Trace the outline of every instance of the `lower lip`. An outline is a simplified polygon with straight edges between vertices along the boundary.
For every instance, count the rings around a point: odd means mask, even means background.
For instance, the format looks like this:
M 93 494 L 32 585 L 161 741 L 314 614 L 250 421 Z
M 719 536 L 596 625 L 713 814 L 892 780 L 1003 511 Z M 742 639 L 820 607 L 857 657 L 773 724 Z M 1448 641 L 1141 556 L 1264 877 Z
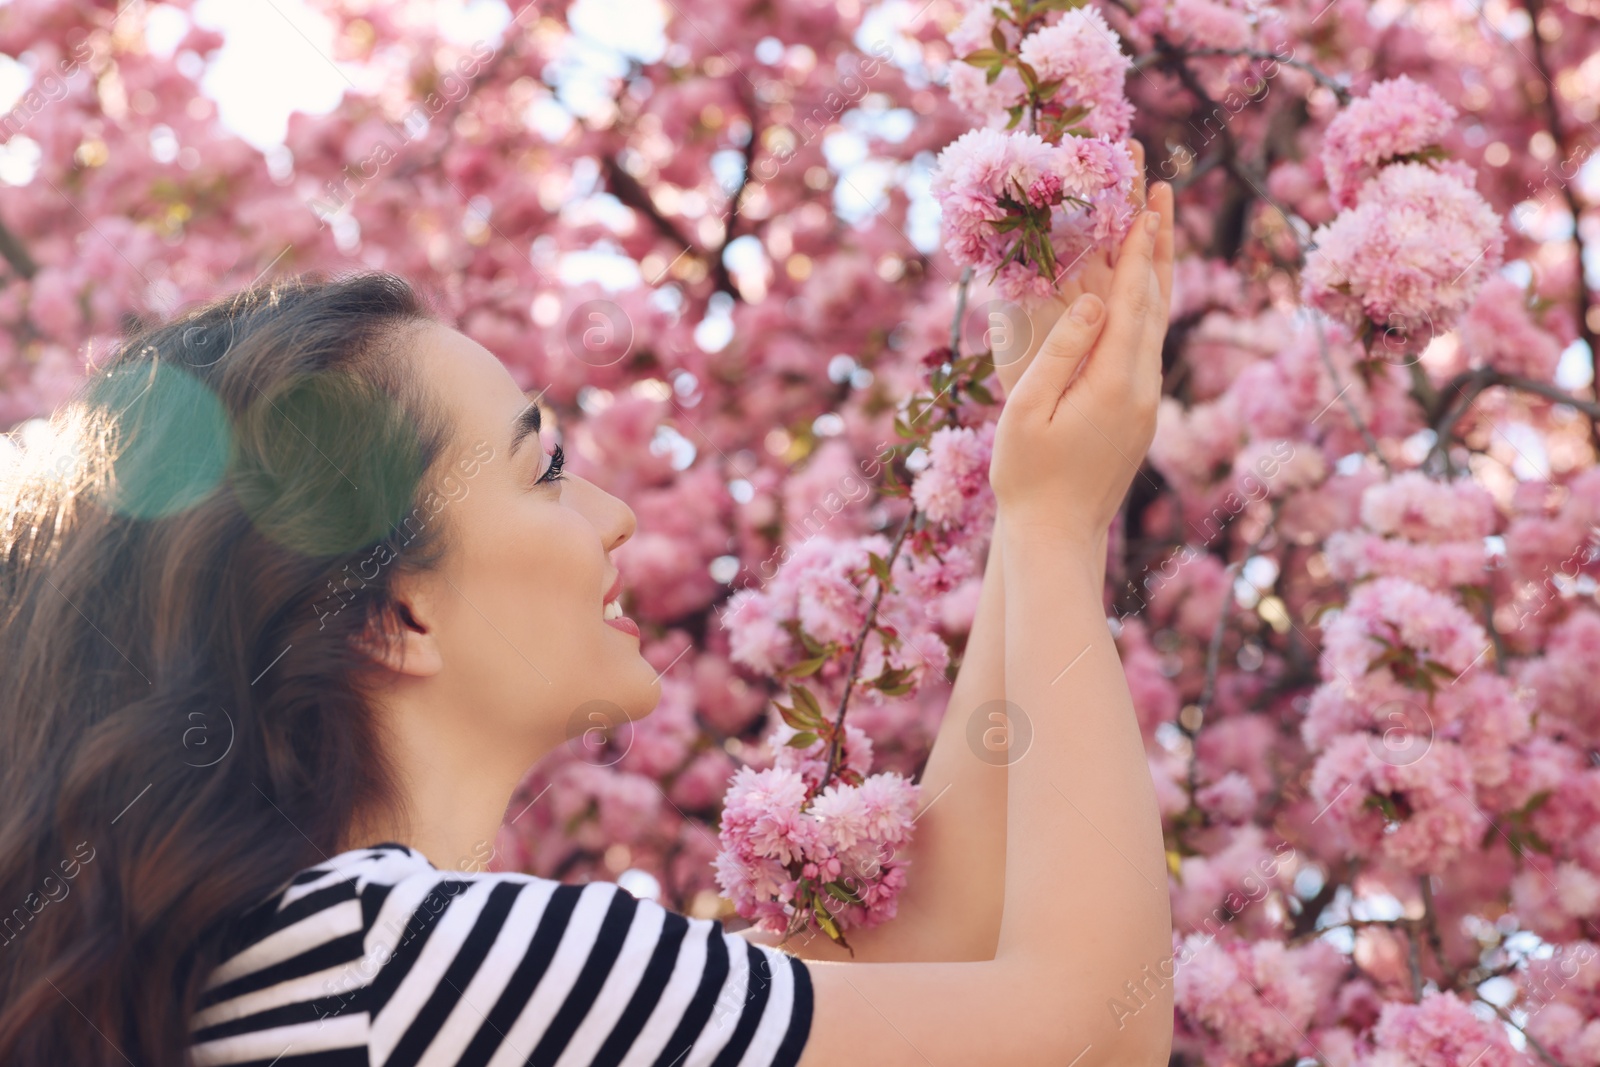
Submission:
M 607 625 L 636 637 L 640 637 L 640 631 L 636 622 L 625 616 L 603 620 Z

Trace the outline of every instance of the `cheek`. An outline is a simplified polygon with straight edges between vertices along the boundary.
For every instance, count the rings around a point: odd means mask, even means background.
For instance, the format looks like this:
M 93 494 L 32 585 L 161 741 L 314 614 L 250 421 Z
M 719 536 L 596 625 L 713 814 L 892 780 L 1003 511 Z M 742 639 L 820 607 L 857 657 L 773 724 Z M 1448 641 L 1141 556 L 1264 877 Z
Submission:
M 490 585 L 503 585 L 520 605 L 519 614 L 553 626 L 571 625 L 574 613 L 588 606 L 598 616 L 604 567 L 594 530 L 579 514 L 550 502 L 522 501 L 487 520 L 483 571 L 477 580 Z
M 535 679 L 552 681 L 578 657 L 593 659 L 585 650 L 596 641 L 605 566 L 593 528 L 579 515 L 553 502 L 508 494 L 494 500 L 488 493 L 471 495 L 459 504 L 457 534 L 446 572 L 460 601 L 451 615 L 460 635 L 456 642 L 476 667 L 497 677 L 515 673 L 522 682 L 532 666 Z

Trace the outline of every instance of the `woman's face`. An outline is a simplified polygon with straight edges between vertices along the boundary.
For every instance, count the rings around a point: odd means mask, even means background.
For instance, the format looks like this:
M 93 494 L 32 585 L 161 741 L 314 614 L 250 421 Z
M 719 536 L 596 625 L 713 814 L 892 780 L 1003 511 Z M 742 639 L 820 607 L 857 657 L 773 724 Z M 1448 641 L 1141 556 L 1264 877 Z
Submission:
M 422 513 L 436 509 L 447 530 L 445 555 L 436 571 L 409 576 L 399 590 L 434 646 L 427 651 L 426 701 L 452 717 L 450 726 L 467 734 L 462 740 L 499 744 L 535 759 L 564 742 L 581 743 L 586 730 L 647 714 L 661 697 L 656 672 L 640 654 L 639 636 L 605 620 L 604 602 L 620 572 L 610 553 L 637 528 L 634 513 L 625 503 L 569 471 L 556 481 L 543 480 L 553 459 L 526 421 L 532 405 L 497 358 L 472 339 L 442 324 L 429 323 L 412 336 L 419 381 L 453 423 L 450 450 L 434 469 L 434 499 Z

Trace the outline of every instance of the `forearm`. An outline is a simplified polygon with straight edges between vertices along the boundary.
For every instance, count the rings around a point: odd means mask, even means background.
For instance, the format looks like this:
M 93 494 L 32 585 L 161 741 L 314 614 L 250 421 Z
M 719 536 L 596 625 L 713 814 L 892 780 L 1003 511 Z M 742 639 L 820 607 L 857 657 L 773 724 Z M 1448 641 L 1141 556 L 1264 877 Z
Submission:
M 1044 999 L 1039 1008 L 1084 1018 L 1084 1043 L 1118 1030 L 1106 1004 L 1145 968 L 1170 956 L 1170 912 L 1160 819 L 1129 691 L 1102 607 L 1103 534 L 1094 544 L 1076 544 L 1059 532 L 1008 528 L 1003 547 L 1005 579 L 1005 685 L 1008 698 L 1031 719 L 1032 747 L 1009 771 L 1004 908 L 997 959 L 1036 970 Z M 1126 1024 L 1148 1029 L 1134 1047 L 1155 1047 L 1170 1039 L 1170 1010 L 1158 1006 Z M 1170 999 L 1170 986 L 1157 993 Z

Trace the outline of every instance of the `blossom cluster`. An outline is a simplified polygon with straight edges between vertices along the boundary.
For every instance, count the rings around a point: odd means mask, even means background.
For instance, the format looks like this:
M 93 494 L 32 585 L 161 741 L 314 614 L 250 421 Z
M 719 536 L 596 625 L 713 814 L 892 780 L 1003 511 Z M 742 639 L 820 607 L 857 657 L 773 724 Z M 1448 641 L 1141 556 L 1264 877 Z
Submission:
M 715 867 L 717 882 L 741 914 L 763 930 L 790 935 L 814 925 L 845 945 L 844 930 L 873 927 L 895 916 L 909 861 L 900 851 L 910 839 L 920 788 L 897 773 L 872 773 L 871 740 L 855 726 L 845 725 L 839 744 L 842 752 L 835 774 L 829 774 L 830 725 L 799 701 L 785 716 L 800 726 L 780 725 L 767 740 L 777 757 L 772 768 L 741 767 L 734 775 L 724 802 Z
M 1438 144 L 1450 129 L 1457 113 L 1434 89 L 1403 76 L 1378 84 L 1329 123 L 1321 157 L 1334 203 L 1344 210 L 1313 234 L 1314 249 L 1307 259 L 1302 294 L 1308 303 L 1357 328 L 1375 325 L 1402 348 L 1416 348 L 1449 328 L 1471 307 L 1478 291 L 1501 265 L 1506 241 L 1500 217 L 1475 189 L 1473 169 L 1446 156 Z
M 1025 10 L 975 2 L 949 38 L 959 60 L 950 70 L 951 98 L 989 123 L 962 135 L 939 154 L 930 190 L 942 209 L 946 251 L 957 264 L 988 272 L 1001 295 L 1011 300 L 1025 294 L 1048 295 L 1062 279 L 1076 275 L 1090 250 L 1120 241 L 1132 220 L 1133 159 L 1125 143 L 1133 110 L 1122 87 L 1131 62 L 1120 48 L 1121 39 L 1093 6 L 1054 11 L 1055 5 L 1028 5 Z M 1027 129 L 1016 129 L 1026 116 Z

